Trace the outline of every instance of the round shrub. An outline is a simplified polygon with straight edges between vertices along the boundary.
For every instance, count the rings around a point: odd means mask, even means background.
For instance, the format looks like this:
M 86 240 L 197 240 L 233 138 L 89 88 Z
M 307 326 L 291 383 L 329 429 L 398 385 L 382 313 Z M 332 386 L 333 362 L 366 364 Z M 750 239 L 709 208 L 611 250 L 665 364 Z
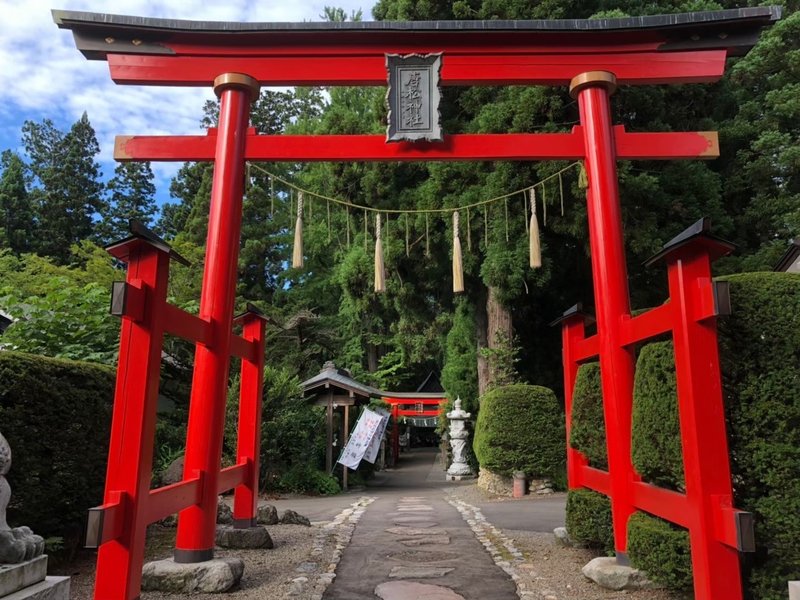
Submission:
M 599 362 L 581 365 L 578 370 L 573 394 L 572 417 L 572 426 L 570 434 L 570 446 L 586 455 L 591 466 L 607 470 L 608 464 Z
M 632 456 L 634 466 L 646 481 L 659 486 L 681 491 L 685 489 L 673 346 L 671 341 L 645 345 L 641 350 L 636 366 L 632 420 L 633 437 Z
M 614 548 L 614 540 L 610 499 L 604 495 L 590 490 L 581 488 L 569 490 L 566 505 L 566 527 L 570 537 L 576 544 L 587 547 L 600 549 L 609 554 L 613 554 Z
M 691 557 L 688 531 L 673 525 L 663 520 L 638 511 L 632 515 L 628 522 L 628 554 L 631 561 L 637 568 L 644 570 L 652 581 L 666 586 L 672 589 L 688 589 L 692 587 L 692 578 Z
M 502 475 L 511 475 L 516 471 L 524 471 L 528 476 L 553 478 L 562 469 L 565 462 L 565 430 L 563 414 L 553 391 L 545 387 L 518 384 L 496 388 L 486 393 L 481 402 L 475 430 L 473 449 L 481 467 Z

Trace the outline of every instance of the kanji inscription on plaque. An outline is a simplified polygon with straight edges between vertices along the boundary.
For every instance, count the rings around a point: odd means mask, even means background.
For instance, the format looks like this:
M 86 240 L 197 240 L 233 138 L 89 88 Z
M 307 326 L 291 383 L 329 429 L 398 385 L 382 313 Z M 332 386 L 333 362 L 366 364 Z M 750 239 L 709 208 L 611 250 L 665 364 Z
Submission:
M 387 132 L 387 141 L 415 141 L 419 140 L 438 141 L 443 140 L 440 120 L 439 105 L 440 99 L 439 78 L 443 56 L 439 53 L 424 55 L 415 54 L 407 55 L 386 54 L 388 77 L 387 105 L 389 110 Z

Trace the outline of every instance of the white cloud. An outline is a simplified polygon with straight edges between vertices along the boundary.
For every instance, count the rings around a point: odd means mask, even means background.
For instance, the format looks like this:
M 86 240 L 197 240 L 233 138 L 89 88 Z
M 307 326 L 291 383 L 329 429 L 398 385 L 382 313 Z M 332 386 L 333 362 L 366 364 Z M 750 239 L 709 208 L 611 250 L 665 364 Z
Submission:
M 53 6 L 54 0 L 0 0 L 0 68 L 6 84 L 0 87 L 0 139 L 6 147 L 18 145 L 20 127 L 24 119 L 52 119 L 59 127 L 66 128 L 86 111 L 98 135 L 104 172 L 109 176 L 113 171 L 113 139 L 116 134 L 135 134 L 144 135 L 197 133 L 204 101 L 213 97 L 211 89 L 117 86 L 110 79 L 106 62 L 87 61 L 75 48 L 71 32 L 57 29 L 50 12 L 51 8 L 178 19 L 265 22 L 318 20 L 326 4 L 341 6 L 348 12 L 362 8 L 367 19 L 372 4 L 364 5 L 365 0 L 296 0 L 292 2 L 257 2 L 253 0 L 228 0 L 221 2 L 206 0 L 116 0 L 112 3 L 99 0 L 66 0 L 70 6 Z M 178 166 L 167 163 L 155 166 L 160 188 L 165 188 Z

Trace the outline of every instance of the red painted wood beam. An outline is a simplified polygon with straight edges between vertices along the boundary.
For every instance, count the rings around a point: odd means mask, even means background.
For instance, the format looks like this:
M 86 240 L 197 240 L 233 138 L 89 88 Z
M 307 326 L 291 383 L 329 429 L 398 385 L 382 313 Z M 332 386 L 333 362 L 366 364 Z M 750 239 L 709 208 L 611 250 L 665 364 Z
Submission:
M 165 320 L 165 329 L 167 333 L 181 338 L 188 341 L 205 344 L 210 343 L 211 337 L 211 327 L 209 322 L 187 312 L 169 303 L 164 303 Z
M 635 507 L 686 528 L 691 527 L 696 521 L 695 507 L 690 504 L 686 496 L 678 492 L 665 489 L 640 481 L 632 482 L 633 499 Z
M 580 362 L 587 362 L 596 357 L 599 353 L 599 339 L 596 334 L 586 338 L 576 341 L 574 345 L 573 360 Z
M 252 462 L 248 461 L 222 469 L 219 474 L 217 493 L 220 494 L 233 488 L 240 484 L 245 482 L 250 472 Z
M 127 512 L 130 506 L 127 495 L 120 492 L 109 492 L 109 501 L 100 506 L 89 508 L 86 534 L 85 547 L 90 548 L 97 548 L 106 543 L 121 538 L 124 534 L 128 516 Z
M 412 417 L 435 417 L 439 416 L 439 411 L 425 411 L 403 410 L 402 409 L 398 411 L 399 416 Z
M 405 405 L 421 404 L 426 405 L 439 404 L 443 404 L 448 400 L 445 398 L 422 398 L 418 399 L 398 398 L 382 398 L 383 401 L 390 404 Z
M 603 494 L 609 496 L 611 491 L 610 482 L 610 476 L 608 472 L 585 465 L 577 469 L 578 485 L 583 486 Z
M 606 71 L 614 73 L 620 85 L 706 83 L 718 80 L 723 74 L 727 52 L 723 50 L 652 52 L 583 53 L 523 54 L 508 53 L 487 55 L 456 50 L 452 53 L 446 50 L 441 73 L 442 84 L 456 86 L 487 85 L 567 85 L 573 77 L 588 71 Z M 365 55 L 333 56 L 326 52 L 304 54 L 301 46 L 289 56 L 192 56 L 107 54 L 111 77 L 117 84 L 187 86 L 210 86 L 219 74 L 229 72 L 244 73 L 256 79 L 264 86 L 386 86 L 387 76 L 384 52 Z M 392 48 L 384 48 L 385 52 L 393 52 Z
M 253 362 L 257 361 L 257 347 L 253 341 L 245 339 L 232 333 L 230 343 L 230 349 L 231 355 Z
M 622 327 L 623 340 L 626 345 L 634 344 L 665 333 L 671 331 L 675 316 L 672 303 L 666 303 L 654 308 L 623 322 Z
M 146 523 L 154 523 L 195 504 L 199 503 L 201 490 L 200 483 L 201 479 L 199 476 L 167 486 L 150 491 L 147 503 L 146 518 Z
M 327 135 L 321 136 L 248 134 L 245 155 L 246 160 L 271 162 L 358 161 L 428 161 L 451 160 L 576 160 L 585 157 L 582 128 L 577 127 L 570 133 L 488 134 L 463 134 L 446 136 L 443 142 L 387 143 L 384 135 Z M 661 160 L 684 159 L 712 159 L 720 156 L 717 132 L 679 132 L 627 133 L 622 125 L 613 129 L 619 159 Z M 151 161 L 212 161 L 216 145 L 216 134 L 197 136 L 117 136 L 114 154 L 116 161 L 146 160 Z

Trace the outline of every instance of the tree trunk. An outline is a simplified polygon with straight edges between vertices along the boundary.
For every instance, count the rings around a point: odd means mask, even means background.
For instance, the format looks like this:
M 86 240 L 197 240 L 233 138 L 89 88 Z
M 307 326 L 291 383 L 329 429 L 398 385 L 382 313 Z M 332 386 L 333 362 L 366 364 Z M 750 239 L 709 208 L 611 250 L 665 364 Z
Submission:
M 504 342 L 508 343 L 513 337 L 513 331 L 511 315 L 507 308 L 499 301 L 496 289 L 489 286 L 485 306 L 485 311 L 477 310 L 476 324 L 478 343 L 478 384 L 479 396 L 483 395 L 495 378 L 495 373 L 486 357 L 482 356 L 481 348 L 496 349 Z

